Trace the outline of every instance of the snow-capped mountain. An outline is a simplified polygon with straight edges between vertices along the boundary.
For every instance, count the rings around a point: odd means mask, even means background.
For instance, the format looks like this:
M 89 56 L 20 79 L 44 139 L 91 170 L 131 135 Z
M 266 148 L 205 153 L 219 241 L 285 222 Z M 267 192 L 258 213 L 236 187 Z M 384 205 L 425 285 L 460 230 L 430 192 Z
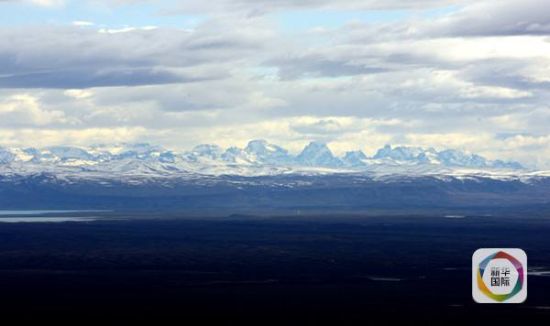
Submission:
M 60 146 L 43 148 L 16 148 L 0 147 L 0 205 L 3 209 L 60 208 L 74 209 L 167 210 L 214 211 L 225 214 L 243 209 L 247 211 L 279 209 L 347 210 L 363 210 L 369 207 L 395 209 L 467 208 L 478 207 L 482 210 L 506 207 L 549 207 L 550 172 L 526 170 L 517 162 L 492 161 L 477 155 L 454 150 L 438 150 L 430 148 L 384 146 L 371 157 L 360 151 L 350 151 L 338 158 L 325 143 L 311 142 L 300 153 L 292 154 L 283 148 L 261 140 L 253 140 L 245 148 L 233 147 L 225 149 L 215 145 L 200 145 L 188 151 L 181 152 L 147 144 L 122 144 L 81 147 Z
M 367 165 L 367 161 L 368 159 L 366 155 L 361 151 L 351 151 L 346 153 L 342 159 L 343 162 L 345 166 L 350 167 L 363 167 Z
M 8 149 L 1 147 L 0 148 L 0 164 L 6 164 L 11 163 L 14 159 L 14 154 Z
M 236 147 L 230 147 L 221 155 L 221 159 L 226 162 L 238 165 L 249 165 L 254 163 L 255 159 L 251 154 L 244 150 L 240 148 Z
M 254 140 L 249 142 L 244 151 L 251 156 L 251 159 L 255 162 L 265 164 L 282 165 L 289 164 L 293 164 L 294 158 L 285 149 L 276 145 L 271 144 L 264 140 Z
M 421 165 L 425 164 L 449 167 L 491 169 L 523 169 L 522 165 L 517 162 L 505 162 L 501 160 L 491 161 L 477 154 L 466 153 L 461 151 L 449 149 L 445 150 L 439 152 L 432 148 L 425 149 L 418 147 L 394 147 L 388 145 L 377 151 L 372 162 L 378 161 L 380 163 L 384 163 L 393 165 L 398 164 L 410 164 Z
M 435 153 L 435 150 L 431 148 L 426 150 L 418 147 L 401 147 L 403 146 L 392 148 L 392 145 L 387 145 L 383 148 L 378 150 L 373 159 L 388 159 L 396 161 L 411 161 L 418 160 L 419 156 L 423 154 L 427 155 Z
M 344 164 L 341 160 L 335 157 L 331 151 L 325 143 L 317 142 L 312 142 L 307 145 L 301 153 L 296 157 L 296 161 L 299 165 L 317 167 L 339 168 Z
M 369 157 L 361 151 L 351 151 L 339 158 L 334 155 L 326 143 L 318 142 L 311 142 L 297 155 L 292 154 L 282 147 L 271 144 L 264 140 L 252 140 L 245 148 L 231 147 L 225 150 L 219 146 L 208 144 L 200 145 L 187 152 L 178 152 L 148 144 L 95 145 L 88 148 L 61 146 L 42 148 L 14 148 L 0 147 L 0 175 L 47 173 L 80 177 L 96 176 L 117 178 L 127 175 L 136 176 L 156 176 L 167 177 L 193 174 L 206 175 L 234 175 L 249 176 L 272 175 L 295 173 L 319 173 L 323 174 L 338 173 L 363 173 L 381 175 L 396 174 L 413 175 L 434 174 L 452 175 L 458 173 L 499 173 L 516 174 L 526 172 L 518 162 L 491 161 L 479 155 L 450 149 L 439 151 L 432 148 L 406 147 L 402 146 L 394 147 L 387 145 L 376 152 L 375 156 Z

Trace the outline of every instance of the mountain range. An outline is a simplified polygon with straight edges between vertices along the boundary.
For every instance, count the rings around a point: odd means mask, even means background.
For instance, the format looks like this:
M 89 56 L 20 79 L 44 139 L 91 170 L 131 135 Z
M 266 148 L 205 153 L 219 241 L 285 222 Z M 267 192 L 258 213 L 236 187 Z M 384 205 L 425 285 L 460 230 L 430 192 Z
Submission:
M 450 149 L 440 151 L 430 148 L 411 147 L 386 145 L 370 157 L 361 151 L 350 151 L 339 157 L 335 156 L 326 143 L 318 142 L 311 142 L 296 156 L 283 148 L 263 140 L 253 140 L 244 148 L 232 147 L 224 149 L 216 145 L 206 144 L 197 146 L 190 151 L 178 152 L 166 149 L 162 147 L 143 143 L 133 144 L 97 145 L 86 147 L 57 146 L 42 148 L 16 148 L 0 147 L 0 175 L 27 175 L 41 173 L 49 173 L 59 175 L 117 177 L 126 175 L 167 177 L 191 174 L 217 176 L 221 175 L 254 176 L 300 173 L 312 174 L 319 173 L 369 173 L 381 175 L 396 174 L 443 174 L 478 172 L 496 173 L 494 172 L 521 173 L 527 171 L 520 163 L 498 160 L 489 160 L 479 155 Z
M 252 140 L 245 148 L 232 147 L 225 149 L 215 145 L 199 145 L 189 151 L 178 152 L 147 144 L 96 145 L 84 148 L 80 147 L 59 146 L 43 148 L 0 148 L 0 209 L 95 209 L 118 210 L 183 210 L 195 214 L 215 213 L 224 215 L 233 213 L 287 210 L 310 210 L 322 212 L 356 212 L 364 210 L 391 209 L 407 214 L 412 210 L 451 210 L 492 213 L 496 210 L 523 213 L 528 207 L 533 215 L 550 210 L 550 173 L 543 171 L 531 171 L 514 162 L 487 159 L 479 155 L 450 149 L 438 151 L 432 148 L 424 148 L 386 145 L 370 157 L 361 151 L 351 151 L 337 158 L 325 143 L 311 142 L 299 153 L 293 154 L 281 147 L 262 140 Z

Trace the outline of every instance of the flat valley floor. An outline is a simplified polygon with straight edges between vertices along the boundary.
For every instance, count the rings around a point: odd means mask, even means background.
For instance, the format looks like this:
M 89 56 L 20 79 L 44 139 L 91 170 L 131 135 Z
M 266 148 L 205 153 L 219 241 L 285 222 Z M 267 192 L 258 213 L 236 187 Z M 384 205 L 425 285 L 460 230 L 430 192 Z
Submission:
M 449 324 L 473 325 L 483 322 L 498 322 L 530 324 L 550 321 L 550 218 L 471 216 L 348 216 L 269 217 L 235 216 L 224 218 L 181 217 L 177 214 L 95 214 L 93 219 L 57 223 L 0 223 L 0 310 L 3 319 L 21 322 L 67 322 L 75 325 L 93 322 L 127 324 L 144 321 L 151 325 L 379 325 L 397 321 L 404 325 Z M 528 301 L 518 305 L 480 305 L 473 302 L 471 296 L 471 258 L 474 251 L 483 247 L 523 248 L 529 257 Z

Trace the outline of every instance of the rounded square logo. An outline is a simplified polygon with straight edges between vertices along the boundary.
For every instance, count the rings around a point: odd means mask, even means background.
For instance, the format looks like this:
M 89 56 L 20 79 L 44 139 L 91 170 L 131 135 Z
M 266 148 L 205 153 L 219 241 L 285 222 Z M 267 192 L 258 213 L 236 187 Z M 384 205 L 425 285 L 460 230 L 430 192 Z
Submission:
M 473 254 L 472 261 L 472 296 L 476 303 L 523 303 L 527 297 L 527 255 L 522 249 L 500 248 L 487 248 L 485 249 L 479 249 Z

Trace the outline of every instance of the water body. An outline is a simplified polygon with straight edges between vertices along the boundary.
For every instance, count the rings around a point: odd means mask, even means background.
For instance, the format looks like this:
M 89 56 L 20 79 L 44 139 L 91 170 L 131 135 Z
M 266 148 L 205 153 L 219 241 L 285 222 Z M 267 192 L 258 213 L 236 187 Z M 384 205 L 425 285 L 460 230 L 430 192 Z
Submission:
M 89 222 L 97 220 L 97 218 L 91 217 L 0 217 L 0 223 L 52 223 L 75 222 Z
M 461 215 L 445 215 L 444 218 L 451 219 L 462 219 L 466 217 L 467 216 Z
M 37 216 L 51 214 L 71 214 L 76 213 L 97 212 L 105 212 L 103 211 L 78 210 L 0 210 L 0 216 Z

